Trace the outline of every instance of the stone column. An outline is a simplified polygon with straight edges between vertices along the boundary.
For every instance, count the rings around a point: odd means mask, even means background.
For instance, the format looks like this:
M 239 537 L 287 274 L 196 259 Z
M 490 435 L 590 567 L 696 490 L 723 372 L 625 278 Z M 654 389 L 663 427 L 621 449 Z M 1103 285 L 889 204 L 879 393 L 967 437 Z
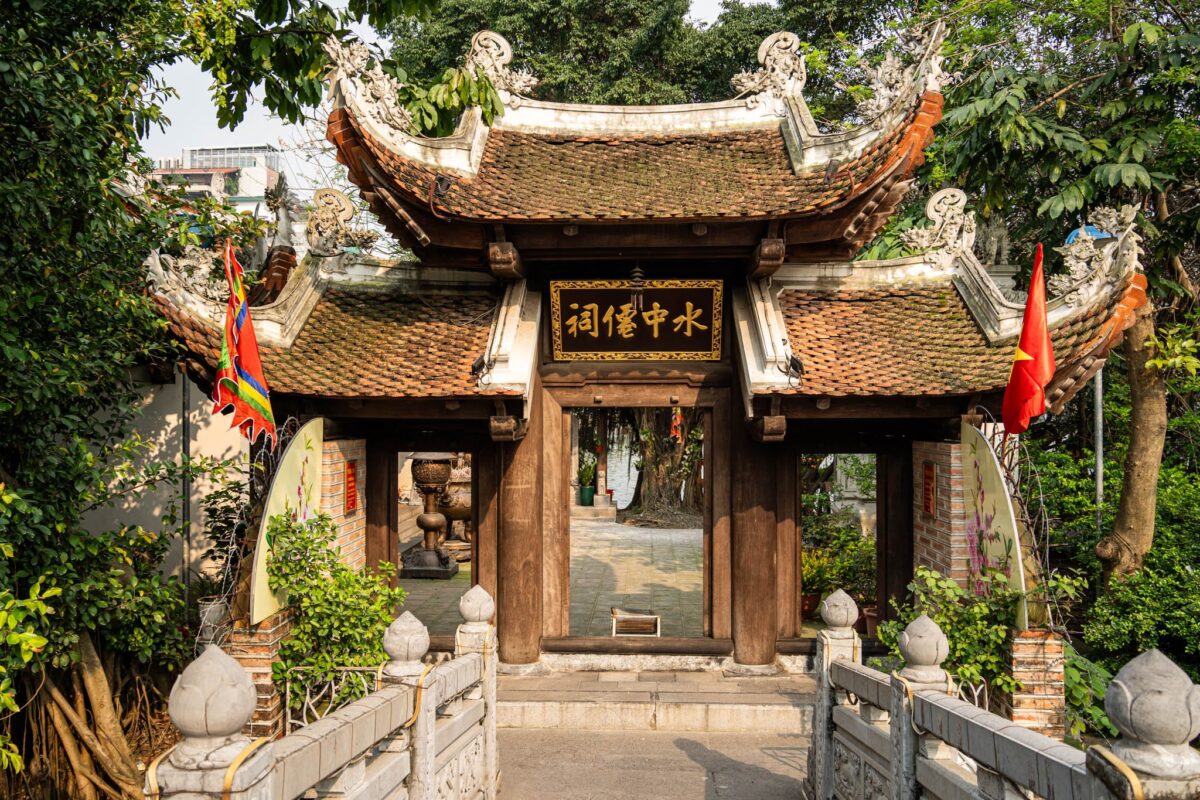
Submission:
M 608 440 L 608 423 L 607 416 L 603 413 L 597 414 L 595 437 L 599 450 L 596 454 L 596 494 L 595 505 L 601 507 L 609 507 L 609 502 L 607 492 Z
M 182 740 L 147 772 L 145 788 L 148 796 L 191 798 L 221 797 L 229 766 L 254 743 L 242 731 L 256 710 L 256 689 L 250 675 L 231 657 L 214 645 L 210 645 L 178 677 L 170 694 L 168 708 L 170 719 L 183 736 Z M 234 800 L 256 800 L 273 796 L 273 756 L 271 743 L 255 748 L 234 772 L 228 797 Z
M 426 673 L 423 658 L 427 654 L 430 642 L 427 628 L 410 612 L 406 611 L 391 623 L 384 635 L 383 647 L 389 658 L 381 673 L 382 681 L 418 688 L 419 707 L 414 710 L 417 716 L 410 730 L 412 751 L 408 790 L 409 800 L 432 800 L 438 795 L 435 782 L 436 768 L 436 744 L 435 731 L 437 711 L 437 677 L 435 672 Z
M 484 728 L 484 777 L 483 796 L 485 800 L 495 800 L 498 786 L 499 764 L 497 737 L 497 689 L 498 643 L 494 626 L 489 621 L 495 611 L 495 604 L 492 598 L 482 586 L 476 585 L 462 596 L 459 603 L 459 611 L 464 622 L 458 627 L 456 637 L 455 657 L 477 652 L 483 657 L 483 674 L 481 682 L 482 696 L 485 705 Z
M 906 666 L 892 677 L 892 697 L 890 713 L 890 738 L 892 747 L 891 768 L 891 800 L 916 800 L 920 795 L 916 772 L 916 766 L 921 740 L 913 725 L 912 695 L 917 691 L 928 690 L 950 693 L 952 685 L 949 676 L 941 667 L 949 652 L 948 639 L 937 624 L 927 615 L 923 614 L 907 626 L 900 636 L 898 645 Z
M 830 667 L 835 660 L 842 660 L 861 663 L 861 649 L 858 637 L 852 627 L 859 615 L 859 610 L 851 597 L 840 589 L 829 595 L 820 605 L 820 614 L 828 628 L 818 632 L 815 663 L 817 691 L 812 728 L 812 744 L 809 751 L 808 779 L 811 796 L 816 800 L 828 800 L 834 793 L 833 737 L 834 726 L 832 719 L 833 706 L 846 703 L 845 693 L 837 691 L 831 682 Z
M 1132 770 L 1146 800 L 1177 800 L 1200 797 L 1200 754 L 1188 744 L 1200 734 L 1200 690 L 1177 665 L 1156 648 L 1131 659 L 1115 676 L 1105 694 L 1105 711 L 1120 733 L 1110 752 L 1101 747 L 1092 747 L 1087 754 L 1087 768 L 1092 777 L 1116 797 L 1124 798 L 1133 795 L 1127 770 Z

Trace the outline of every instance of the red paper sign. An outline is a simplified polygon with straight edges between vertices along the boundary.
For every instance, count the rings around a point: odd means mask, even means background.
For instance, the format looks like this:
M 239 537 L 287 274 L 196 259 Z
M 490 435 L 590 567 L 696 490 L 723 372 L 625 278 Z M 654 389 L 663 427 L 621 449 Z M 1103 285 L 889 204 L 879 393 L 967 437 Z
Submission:
M 357 477 L 357 461 L 347 461 L 345 464 L 345 472 L 344 485 L 345 489 L 344 498 L 344 513 L 348 514 L 354 512 L 358 506 Z
M 934 462 L 927 461 L 923 462 L 922 511 L 925 515 L 936 516 L 936 466 Z

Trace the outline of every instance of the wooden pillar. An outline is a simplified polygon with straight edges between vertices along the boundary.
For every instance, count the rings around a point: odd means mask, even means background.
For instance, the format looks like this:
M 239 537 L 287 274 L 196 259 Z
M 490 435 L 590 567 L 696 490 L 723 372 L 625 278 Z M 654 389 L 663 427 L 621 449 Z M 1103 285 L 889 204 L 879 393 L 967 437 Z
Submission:
M 903 448 L 877 453 L 877 585 L 880 620 L 892 617 L 890 599 L 903 600 L 913 573 L 913 481 L 911 444 Z
M 374 569 L 382 560 L 399 567 L 400 559 L 398 532 L 398 503 L 397 488 L 398 474 L 397 451 L 393 443 L 375 438 L 368 438 L 366 446 L 366 475 L 364 497 L 366 508 L 366 567 Z M 393 575 L 392 584 L 397 585 L 397 576 Z
M 776 506 L 776 556 L 777 560 L 776 583 L 777 633 L 780 640 L 798 637 L 800 622 L 799 618 L 800 604 L 799 569 L 800 561 L 797 468 L 798 455 L 790 446 L 779 443 L 774 446 L 779 449 L 776 470 L 777 495 Z
M 534 663 L 539 659 L 542 622 L 542 437 L 542 387 L 538 380 L 531 391 L 531 406 L 527 435 L 519 441 L 503 443 L 503 470 L 500 483 L 500 520 L 498 536 L 497 617 L 501 661 L 512 664 Z
M 706 493 L 711 496 L 707 501 L 710 515 L 708 557 L 706 567 L 710 584 L 709 607 L 711 614 L 708 634 L 714 638 L 727 639 L 732 637 L 732 565 L 731 454 L 729 445 L 732 426 L 729 392 L 725 392 L 707 416 L 704 445 Z
M 761 665 L 773 663 L 776 654 L 777 618 L 776 592 L 777 530 L 775 509 L 777 500 L 776 463 L 781 454 L 780 444 L 763 444 L 751 440 L 748 424 L 736 413 L 731 437 L 732 451 L 732 538 L 733 562 L 732 591 L 733 599 L 732 628 L 735 662 L 747 665 Z
M 542 571 L 542 591 L 543 635 L 549 637 L 567 636 L 569 631 L 570 591 L 569 581 L 570 541 L 569 537 L 568 482 L 564 473 L 567 445 L 564 441 L 565 427 L 562 406 L 542 389 L 542 536 L 543 548 Z
M 500 445 L 487 439 L 480 442 L 473 452 L 472 469 L 472 491 L 475 533 L 474 544 L 473 581 L 484 588 L 494 599 L 497 595 L 497 551 L 499 520 L 499 497 L 500 475 L 502 467 Z

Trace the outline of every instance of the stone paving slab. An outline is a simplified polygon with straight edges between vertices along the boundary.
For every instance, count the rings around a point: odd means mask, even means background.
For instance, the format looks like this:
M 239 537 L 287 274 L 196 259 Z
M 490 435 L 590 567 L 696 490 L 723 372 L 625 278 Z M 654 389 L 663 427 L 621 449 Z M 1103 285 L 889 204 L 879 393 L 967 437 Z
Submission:
M 806 737 L 792 735 L 732 734 L 652 732 L 648 733 L 545 730 L 500 730 L 499 735 L 502 775 L 500 800 L 795 800 L 800 797 L 808 744 Z
M 743 732 L 806 734 L 810 731 L 815 685 L 809 676 L 798 675 L 751 678 L 729 678 L 720 673 L 624 672 L 620 673 L 560 673 L 544 677 L 500 676 L 498 691 L 498 725 L 508 728 L 572 728 L 597 731 L 608 730 Z

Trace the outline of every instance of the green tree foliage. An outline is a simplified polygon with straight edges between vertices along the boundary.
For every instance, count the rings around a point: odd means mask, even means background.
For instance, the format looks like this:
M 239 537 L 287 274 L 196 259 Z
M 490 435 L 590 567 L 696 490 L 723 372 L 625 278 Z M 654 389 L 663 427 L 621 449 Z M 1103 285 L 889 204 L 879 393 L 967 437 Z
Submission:
M 54 764 L 55 730 L 29 731 L 49 714 L 67 732 L 75 706 L 86 708 L 81 720 L 100 735 L 75 742 L 86 753 L 96 741 L 108 743 L 89 755 L 104 794 L 140 796 L 142 780 L 122 728 L 121 699 L 111 678 L 130 661 L 173 668 L 189 651 L 179 620 L 183 600 L 177 583 L 160 577 L 158 567 L 172 533 L 171 519 L 157 532 L 128 526 L 93 534 L 81 524 L 85 514 L 150 486 L 173 481 L 200 465 L 157 464 L 135 470 L 147 448 L 128 432 L 140 402 L 132 374 L 146 364 L 167 363 L 174 354 L 145 289 L 143 261 L 154 247 L 184 245 L 194 218 L 179 217 L 179 198 L 165 192 L 147 199 L 128 190 L 146 168 L 138 138 L 165 122 L 161 104 L 170 94 L 159 68 L 183 59 L 195 59 L 211 74 L 221 122 L 231 126 L 240 119 L 251 91 L 262 90 L 267 107 L 292 120 L 320 100 L 325 58 L 320 45 L 358 20 L 378 25 L 429 6 L 427 0 L 350 0 L 338 9 L 316 0 L 81 0 L 61 3 L 18 0 L 7 4 L 0 42 L 0 214 L 0 478 L 5 499 L 0 525 L 0 598 L 9 608 L 9 623 L 38 636 L 3 650 L 3 696 L 23 708 L 37 702 L 46 713 L 29 715 L 17 748 L 35 747 Z M 212 209 L 190 205 L 219 236 L 241 237 L 256 232 L 243 218 L 223 223 Z M 73 776 L 82 797 L 96 797 L 96 783 L 77 768 Z M 62 786 L 73 777 L 49 773 L 42 763 L 38 779 Z M 24 606 L 61 592 L 46 608 Z M 20 763 L 5 755 L 3 764 L 13 769 Z M 479 98 L 474 85 L 465 100 Z M 448 93 L 431 103 L 451 102 Z
M 846 95 L 834 87 L 832 64 L 841 65 L 852 51 L 848 44 L 863 42 L 878 34 L 893 15 L 892 4 L 875 0 L 854 4 L 822 0 L 816 3 L 785 2 L 775 5 L 726 0 L 718 21 L 705 28 L 688 20 L 689 0 L 599 2 L 595 0 L 445 0 L 432 20 L 407 18 L 391 26 L 392 58 L 411 75 L 421 80 L 433 80 L 444 65 L 460 61 L 468 50 L 472 34 L 487 28 L 506 36 L 514 48 L 514 65 L 530 69 L 542 80 L 533 95 L 546 100 L 585 103 L 644 104 L 699 102 L 728 99 L 732 94 L 730 79 L 740 70 L 757 68 L 756 52 L 763 39 L 778 30 L 792 30 L 806 43 L 811 78 L 808 93 L 818 115 L 828 100 Z

